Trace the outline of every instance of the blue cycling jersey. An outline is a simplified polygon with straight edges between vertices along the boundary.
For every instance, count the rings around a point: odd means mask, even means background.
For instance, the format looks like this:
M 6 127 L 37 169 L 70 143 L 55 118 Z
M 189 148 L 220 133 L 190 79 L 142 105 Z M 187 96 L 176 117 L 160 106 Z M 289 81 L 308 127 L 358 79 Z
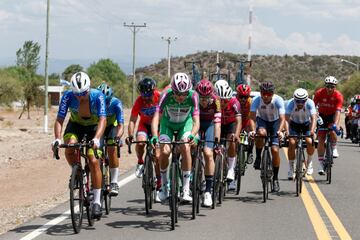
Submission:
M 250 112 L 256 112 L 256 116 L 260 118 L 265 121 L 272 122 L 278 120 L 280 115 L 286 114 L 285 113 L 284 101 L 283 98 L 275 94 L 274 94 L 270 103 L 269 104 L 265 104 L 262 99 L 261 96 L 256 96 L 254 97 L 250 108 Z
M 114 125 L 115 121 L 118 123 L 124 124 L 124 114 L 121 100 L 115 97 L 112 97 L 108 105 L 106 110 L 107 112 L 107 126 L 112 125 Z
M 288 101 L 285 114 L 290 116 L 290 120 L 296 123 L 300 124 L 307 123 L 311 121 L 311 117 L 312 115 L 317 113 L 315 105 L 312 99 L 307 99 L 302 109 L 298 109 L 295 102 L 293 98 L 292 99 Z
M 65 119 L 68 109 L 69 109 L 71 114 L 70 119 L 72 121 L 80 124 L 85 126 L 96 125 L 98 122 L 100 117 L 106 117 L 106 107 L 105 98 L 104 94 L 100 91 L 96 89 L 90 89 L 89 96 L 89 101 L 91 117 L 85 119 L 80 116 L 78 112 L 79 106 L 79 102 L 71 90 L 65 91 L 62 97 L 60 102 L 58 111 L 57 118 L 61 119 Z

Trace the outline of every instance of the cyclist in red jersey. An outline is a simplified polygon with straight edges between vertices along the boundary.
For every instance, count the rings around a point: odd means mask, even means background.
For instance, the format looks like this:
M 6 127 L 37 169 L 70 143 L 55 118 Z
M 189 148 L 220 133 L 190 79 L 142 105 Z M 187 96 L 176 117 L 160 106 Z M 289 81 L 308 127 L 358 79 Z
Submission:
M 140 116 L 140 120 L 138 126 L 136 136 L 136 141 L 146 141 L 151 133 L 151 124 L 153 116 L 156 110 L 156 107 L 159 102 L 160 98 L 160 92 L 155 89 L 156 82 L 151 78 L 145 76 L 138 84 L 138 91 L 140 92 L 140 96 L 136 100 L 132 109 L 129 123 L 128 128 L 128 140 L 131 141 L 134 139 L 134 131 L 135 125 L 137 121 L 138 116 Z M 136 152 L 138 160 L 138 163 L 135 171 L 135 175 L 139 178 L 141 178 L 143 174 L 144 162 L 143 157 L 145 149 L 145 143 L 136 143 Z M 158 148 L 155 151 L 156 162 L 155 165 L 155 169 L 157 181 L 157 192 L 161 186 L 161 182 L 160 171 L 158 163 L 160 153 Z
M 340 115 L 343 103 L 343 96 L 339 91 L 335 89 L 338 82 L 336 78 L 332 76 L 325 77 L 325 87 L 320 89 L 316 91 L 314 98 L 314 102 L 318 109 L 319 115 L 323 120 L 323 127 L 330 127 L 336 129 L 336 131 L 339 131 L 339 127 Z M 324 175 L 324 155 L 325 149 L 324 145 L 326 132 L 322 131 L 318 131 L 318 153 L 319 167 L 318 172 L 320 175 Z M 340 156 L 336 148 L 337 137 L 335 132 L 331 130 L 331 137 L 333 149 L 333 157 L 336 158 Z
M 242 122 L 242 126 L 241 131 L 245 131 L 249 133 L 251 129 L 250 120 L 250 109 L 252 101 L 252 99 L 250 95 L 251 91 L 251 89 L 249 85 L 243 84 L 241 84 L 236 88 L 237 94 L 236 96 L 240 104 Z M 253 152 L 253 143 L 249 145 L 247 160 L 247 161 L 250 165 L 252 163 L 253 155 L 252 150 Z
M 351 130 L 352 118 L 353 108 L 355 104 L 355 102 L 354 98 L 352 98 L 350 104 L 345 110 L 345 122 L 346 134 L 346 138 L 344 139 L 348 139 L 351 138 Z
M 229 143 L 228 154 L 228 170 L 227 179 L 231 182 L 229 186 L 229 190 L 235 190 L 235 184 L 234 180 L 235 174 L 234 170 L 236 162 L 236 143 L 239 142 L 239 138 L 241 127 L 241 119 L 240 104 L 236 98 L 237 97 L 233 97 L 233 92 L 231 88 L 228 84 L 226 80 L 218 80 L 215 84 L 216 93 L 217 93 L 221 100 L 221 107 L 222 111 L 221 120 L 221 136 L 229 139 L 229 138 L 235 141 Z
M 221 121 L 221 112 L 220 99 L 214 92 L 214 88 L 211 82 L 208 80 L 203 79 L 197 84 L 196 89 L 199 95 L 200 122 L 200 130 L 204 135 L 204 139 L 207 141 L 214 141 L 215 138 L 220 139 Z M 210 142 L 206 142 L 204 149 L 205 167 L 205 176 L 206 186 L 204 195 L 203 200 L 203 206 L 208 207 L 212 206 L 212 200 L 211 191 L 213 184 L 214 171 L 215 167 L 213 153 L 214 143 Z

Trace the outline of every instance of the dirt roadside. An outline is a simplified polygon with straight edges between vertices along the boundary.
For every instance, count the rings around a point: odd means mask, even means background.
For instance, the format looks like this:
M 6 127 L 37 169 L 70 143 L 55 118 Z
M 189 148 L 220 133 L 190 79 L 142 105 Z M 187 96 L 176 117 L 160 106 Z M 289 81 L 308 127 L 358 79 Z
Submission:
M 44 114 L 42 109 L 32 111 L 30 120 L 26 119 L 26 116 L 19 120 L 18 117 L 21 111 L 12 111 L 0 109 L 0 142 L 1 146 L 0 155 L 0 192 L 2 193 L 0 197 L 0 234 L 4 233 L 29 220 L 68 200 L 68 191 L 67 186 L 70 173 L 70 168 L 62 154 L 59 161 L 53 160 L 50 144 L 53 140 L 53 125 L 56 114 L 57 108 L 52 108 L 49 112 L 49 133 L 45 134 L 43 130 L 43 116 Z M 133 167 L 136 164 L 135 155 L 129 156 L 124 146 L 121 150 L 120 175 Z M 128 108 L 125 112 L 125 116 L 126 130 L 130 112 Z

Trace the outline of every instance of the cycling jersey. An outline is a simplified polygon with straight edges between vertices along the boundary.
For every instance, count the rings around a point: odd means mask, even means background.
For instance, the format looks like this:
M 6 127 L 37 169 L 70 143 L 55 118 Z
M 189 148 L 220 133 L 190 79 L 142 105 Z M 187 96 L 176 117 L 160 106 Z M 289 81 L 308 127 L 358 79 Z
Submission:
M 200 104 L 199 103 L 200 113 L 200 121 L 204 121 L 209 122 L 213 121 L 216 123 L 220 123 L 221 121 L 221 110 L 220 99 L 217 95 L 213 94 L 211 94 L 208 104 L 206 107 L 204 107 Z
M 294 99 L 292 97 L 287 103 L 285 114 L 290 116 L 290 120 L 295 123 L 300 124 L 307 123 L 311 121 L 311 116 L 315 114 L 316 114 L 316 109 L 313 100 L 309 99 L 306 101 L 302 109 L 297 109 L 297 107 Z
M 131 114 L 132 117 L 136 117 L 140 114 L 140 123 L 146 125 L 151 125 L 151 122 L 154 114 L 156 110 L 156 106 L 158 105 L 160 96 L 160 92 L 156 90 L 155 89 L 153 97 L 153 101 L 151 103 L 144 101 L 142 97 L 140 96 L 137 98 L 132 109 Z
M 124 117 L 122 103 L 118 98 L 114 97 L 112 97 L 107 107 L 107 126 L 114 125 L 115 127 L 118 123 L 123 124 L 124 124 Z
M 322 88 L 318 90 L 317 90 L 315 94 L 314 99 L 315 106 L 318 106 L 318 112 L 324 115 L 329 116 L 327 115 L 332 115 L 337 111 L 341 111 L 341 110 L 343 103 L 343 97 L 341 93 L 335 89 L 333 93 L 332 94 L 328 94 L 326 88 Z
M 236 121 L 236 117 L 242 116 L 241 115 L 241 109 L 240 104 L 236 97 L 232 97 L 226 106 L 222 108 L 221 119 L 221 123 L 222 125 L 226 125 L 232 123 Z
M 104 94 L 100 91 L 96 89 L 90 89 L 89 96 L 89 101 L 91 117 L 85 119 L 80 116 L 78 112 L 79 106 L 79 100 L 75 96 L 71 90 L 65 91 L 65 92 L 61 99 L 57 116 L 57 118 L 61 119 L 65 119 L 68 109 L 71 111 L 70 121 L 78 123 L 81 125 L 88 126 L 93 125 L 97 125 L 100 117 L 106 117 L 106 107 L 105 98 Z
M 275 94 L 274 94 L 270 103 L 269 104 L 265 104 L 262 99 L 261 96 L 255 96 L 253 100 L 250 108 L 250 112 L 256 112 L 256 116 L 260 118 L 265 121 L 272 122 L 278 119 L 280 115 L 285 114 L 285 111 L 284 102 L 283 98 Z
M 185 100 L 181 103 L 176 102 L 174 98 L 174 93 L 171 88 L 162 94 L 159 104 L 157 106 L 156 111 L 162 113 L 162 118 L 168 121 L 172 124 L 185 123 L 187 119 L 191 118 L 193 116 L 199 115 L 199 101 L 198 94 L 194 90 L 190 90 L 188 95 Z

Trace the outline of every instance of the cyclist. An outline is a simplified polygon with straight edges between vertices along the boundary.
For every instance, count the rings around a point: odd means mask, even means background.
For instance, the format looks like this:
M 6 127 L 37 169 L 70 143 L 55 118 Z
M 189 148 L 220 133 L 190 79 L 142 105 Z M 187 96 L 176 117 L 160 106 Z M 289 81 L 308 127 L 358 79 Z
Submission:
M 357 143 L 360 141 L 358 133 L 358 122 L 360 118 L 360 95 L 355 95 L 354 98 L 354 105 L 352 109 L 351 122 L 351 126 L 352 138 L 351 138 L 353 143 Z
M 221 115 L 221 137 L 233 140 L 229 144 L 227 152 L 228 160 L 228 167 L 227 180 L 230 181 L 229 190 L 234 190 L 236 186 L 234 179 L 235 177 L 235 173 L 234 169 L 236 164 L 236 143 L 239 142 L 239 138 L 241 127 L 241 113 L 240 104 L 237 99 L 233 96 L 233 92 L 231 88 L 226 80 L 218 80 L 215 84 L 216 93 L 220 97 L 221 107 L 222 112 Z
M 272 183 L 274 192 L 280 191 L 280 188 L 278 178 L 278 174 L 280 165 L 279 146 L 279 141 L 283 136 L 282 130 L 285 128 L 285 110 L 283 98 L 275 94 L 275 87 L 272 82 L 263 82 L 260 87 L 260 96 L 256 96 L 253 100 L 251 105 L 250 112 L 251 136 L 255 135 L 255 126 L 256 128 L 256 134 L 260 136 L 267 136 L 268 131 L 271 137 L 271 152 L 273 163 L 273 179 Z M 263 139 L 256 139 L 255 146 L 256 144 L 256 158 L 254 164 L 254 169 L 260 169 L 261 158 L 261 154 L 264 143 Z
M 114 139 L 120 140 L 123 135 L 124 131 L 124 114 L 121 100 L 113 96 L 113 89 L 104 83 L 97 87 L 105 96 L 106 98 L 107 125 L 107 126 L 104 132 L 104 137 L 109 137 L 108 144 L 112 144 L 114 141 Z M 117 196 L 119 189 L 118 183 L 119 169 L 119 160 L 117 156 L 116 148 L 113 145 L 107 148 L 109 159 L 110 173 L 111 177 L 110 182 L 110 186 L 111 190 L 110 195 L 113 196 Z
M 192 163 L 190 145 L 195 145 L 195 137 L 198 132 L 200 123 L 199 120 L 199 103 L 198 94 L 193 90 L 191 90 L 192 86 L 190 77 L 184 73 L 177 73 L 172 77 L 171 84 L 171 88 L 164 92 L 163 92 L 152 121 L 151 130 L 152 128 L 152 137 L 151 142 L 156 146 L 160 139 L 160 170 L 162 186 L 159 195 L 161 201 L 165 201 L 169 196 L 168 187 L 167 170 L 169 162 L 169 156 L 171 152 L 170 144 L 161 144 L 162 141 L 170 141 L 173 139 L 174 131 L 178 132 L 179 139 L 183 141 L 189 141 L 189 144 L 184 144 L 180 145 L 180 152 L 182 156 L 182 160 L 181 164 L 182 170 L 183 184 L 182 201 L 187 202 L 191 202 L 192 198 L 190 194 L 190 187 L 189 189 Z M 158 127 L 160 121 L 160 137 L 158 137 Z
M 245 131 L 249 133 L 251 128 L 250 121 L 250 109 L 252 101 L 252 99 L 250 95 L 251 91 L 251 89 L 249 85 L 243 84 L 241 84 L 236 88 L 237 94 L 236 96 L 240 104 L 241 113 L 242 121 L 242 126 L 241 131 Z M 248 150 L 247 162 L 250 163 L 252 162 L 253 154 L 253 145 L 254 144 L 250 143 Z
M 200 132 L 204 132 L 206 141 L 214 141 L 215 138 L 220 139 L 221 121 L 221 111 L 220 100 L 218 96 L 214 93 L 214 88 L 212 84 L 209 80 L 203 79 L 196 85 L 196 90 L 199 95 L 200 121 Z M 206 208 L 212 206 L 212 202 L 211 191 L 213 184 L 214 170 L 215 166 L 213 153 L 214 143 L 210 142 L 206 142 L 204 149 L 205 167 L 205 176 L 206 186 L 203 200 L 203 204 Z
M 339 127 L 340 115 L 343 103 L 343 96 L 339 91 L 335 89 L 338 82 L 336 78 L 332 76 L 325 77 L 325 87 L 320 89 L 316 91 L 314 98 L 314 103 L 318 108 L 319 116 L 322 118 L 323 122 L 322 126 L 331 127 L 339 131 Z M 320 175 L 324 175 L 324 165 L 325 139 L 326 131 L 318 131 L 318 153 L 319 167 L 318 172 Z M 331 130 L 331 138 L 333 150 L 333 157 L 335 158 L 340 157 L 336 147 L 337 137 L 335 132 Z
M 305 135 L 309 135 L 313 136 L 315 131 L 316 126 L 317 114 L 314 102 L 308 98 L 308 93 L 306 89 L 299 88 L 294 91 L 293 98 L 288 101 L 286 106 L 285 117 L 288 124 L 286 124 L 286 132 L 292 135 L 299 135 L 301 131 Z M 296 138 L 289 138 L 289 143 L 288 154 L 289 164 L 288 179 L 291 180 L 294 178 L 294 162 L 295 158 Z M 307 174 L 311 176 L 313 172 L 312 161 L 313 154 L 315 149 L 313 147 L 311 138 L 307 137 L 306 139 L 307 149 Z
M 71 89 L 65 92 L 61 99 L 57 116 L 54 126 L 54 131 L 55 139 L 52 144 L 61 143 L 60 139 L 63 125 L 68 109 L 70 110 L 71 115 L 65 130 L 63 138 L 66 144 L 72 144 L 81 140 L 85 134 L 93 141 L 93 148 L 87 152 L 92 179 L 92 183 L 94 198 L 92 206 L 92 214 L 94 218 L 101 217 L 101 204 L 100 200 L 101 192 L 101 185 L 102 177 L 99 162 L 94 155 L 94 150 L 101 147 L 100 140 L 104 132 L 106 124 L 106 108 L 105 97 L 102 92 L 95 89 L 90 89 L 90 78 L 85 72 L 76 72 L 71 78 Z M 76 151 L 72 148 L 67 148 L 65 151 L 65 156 L 70 166 L 74 164 L 77 158 Z
M 355 99 L 353 96 L 350 101 L 350 105 L 345 109 L 345 119 L 346 137 L 345 139 L 353 138 L 351 136 L 352 114 L 353 110 L 353 108 L 355 105 Z
M 155 89 L 156 84 L 155 80 L 149 77 L 144 77 L 138 84 L 137 88 L 140 94 L 140 95 L 136 100 L 132 109 L 128 127 L 128 140 L 131 142 L 134 138 L 134 129 L 139 115 L 140 119 L 138 126 L 136 134 L 136 141 L 146 141 L 151 134 L 151 122 L 155 113 L 157 104 L 159 103 L 160 96 L 160 92 Z M 138 163 L 135 171 L 135 175 L 139 178 L 143 177 L 144 162 L 143 158 L 146 144 L 142 143 L 137 143 L 135 148 L 138 160 Z M 158 162 L 159 156 L 159 150 L 155 148 L 155 170 L 157 181 L 157 191 L 159 191 L 161 184 L 160 170 Z M 155 200 L 158 201 L 158 193 Z

